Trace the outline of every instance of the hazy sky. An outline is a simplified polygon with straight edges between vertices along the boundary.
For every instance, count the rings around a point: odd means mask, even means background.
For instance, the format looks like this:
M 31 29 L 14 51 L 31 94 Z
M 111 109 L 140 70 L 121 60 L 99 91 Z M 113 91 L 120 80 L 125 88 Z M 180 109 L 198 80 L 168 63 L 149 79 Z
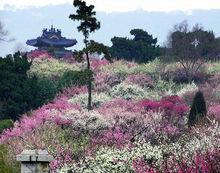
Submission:
M 168 12 L 173 11 L 180 10 L 188 12 L 195 9 L 198 10 L 198 9 L 205 10 L 216 9 L 220 9 L 220 0 L 85 0 L 90 4 L 94 4 L 96 8 L 97 11 L 112 12 L 126 12 L 135 10 L 140 9 L 147 11 L 159 11 Z M 36 7 L 40 7 L 48 5 L 72 4 L 73 0 L 0 0 L 0 9 L 10 8 L 13 9 L 23 9 L 32 6 Z
M 86 0 L 87 3 L 95 5 L 95 11 L 97 11 L 97 18 L 101 23 L 101 29 L 91 34 L 91 38 L 106 45 L 111 46 L 111 40 L 114 36 L 121 37 L 132 37 L 129 33 L 131 29 L 138 28 L 143 29 L 158 39 L 158 44 L 163 45 L 167 38 L 167 35 L 174 25 L 183 21 L 184 20 L 188 20 L 190 26 L 199 23 L 203 25 L 205 29 L 214 31 L 216 37 L 220 37 L 220 0 Z M 75 9 L 72 4 L 74 0 L 0 0 L 0 19 L 9 33 L 8 38 L 13 38 L 16 40 L 8 43 L 4 42 L 0 42 L 0 56 L 4 56 L 9 53 L 14 53 L 19 47 L 29 50 L 36 48 L 26 45 L 26 41 L 41 36 L 43 28 L 50 28 L 51 24 L 58 29 L 62 29 L 62 35 L 68 38 L 73 38 L 77 39 L 78 43 L 69 49 L 81 49 L 83 46 L 83 35 L 77 31 L 78 23 L 70 20 L 68 15 L 74 13 Z

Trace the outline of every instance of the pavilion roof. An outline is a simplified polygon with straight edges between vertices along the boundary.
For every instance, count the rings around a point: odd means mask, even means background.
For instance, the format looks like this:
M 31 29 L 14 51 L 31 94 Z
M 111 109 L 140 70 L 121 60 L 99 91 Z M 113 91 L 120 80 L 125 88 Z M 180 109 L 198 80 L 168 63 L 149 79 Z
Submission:
M 70 47 L 74 46 L 77 42 L 76 39 L 68 39 L 64 37 L 62 37 L 61 32 L 61 30 L 55 29 L 52 25 L 50 30 L 44 29 L 43 30 L 42 36 L 39 37 L 35 39 L 27 40 L 26 44 L 31 46 L 40 47 L 48 47 L 52 46 L 59 47 Z

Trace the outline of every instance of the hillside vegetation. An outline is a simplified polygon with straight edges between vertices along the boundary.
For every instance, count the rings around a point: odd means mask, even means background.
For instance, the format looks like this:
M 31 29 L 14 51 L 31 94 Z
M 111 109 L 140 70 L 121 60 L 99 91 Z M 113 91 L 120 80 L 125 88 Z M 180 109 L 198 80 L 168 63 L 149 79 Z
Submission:
M 54 158 L 50 165 L 52 172 L 63 173 L 68 170 L 79 173 L 98 173 L 113 172 L 118 173 L 133 172 L 137 173 L 150 172 L 218 172 L 220 168 L 220 128 L 219 124 L 220 116 L 220 82 L 219 78 L 220 62 L 210 62 L 204 63 L 202 68 L 193 76 L 193 82 L 185 83 L 184 73 L 181 73 L 182 67 L 178 62 L 166 63 L 159 59 L 143 64 L 138 64 L 121 60 L 110 63 L 106 60 L 91 59 L 91 66 L 93 78 L 92 87 L 92 111 L 87 111 L 87 90 L 85 77 L 91 73 L 87 71 L 85 76 L 77 79 L 75 77 L 83 73 L 86 67 L 84 63 L 68 62 L 50 57 L 35 57 L 28 73 L 36 76 L 42 80 L 49 80 L 57 89 L 55 98 L 36 109 L 25 113 L 16 121 L 11 129 L 4 130 L 0 137 L 1 151 L 8 153 L 7 161 L 11 163 L 11 169 L 17 168 L 15 157 L 25 149 L 47 149 Z M 207 118 L 198 121 L 194 126 L 189 126 L 188 122 L 190 109 L 194 96 L 198 90 L 202 91 L 207 105 Z M 48 93 L 52 89 L 47 87 Z M 72 71 L 72 75 L 67 74 Z

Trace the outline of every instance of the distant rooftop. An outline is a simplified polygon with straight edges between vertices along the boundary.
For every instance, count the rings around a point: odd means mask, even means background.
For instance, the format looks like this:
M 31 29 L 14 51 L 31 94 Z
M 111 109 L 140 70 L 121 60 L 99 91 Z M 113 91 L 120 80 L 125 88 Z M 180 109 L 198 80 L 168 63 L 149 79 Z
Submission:
M 61 32 L 62 34 L 61 30 L 53 28 L 53 24 L 49 30 L 47 28 L 43 29 L 42 34 L 41 36 L 34 39 L 27 40 L 26 44 L 30 46 L 39 47 L 37 48 L 48 47 L 52 47 L 59 48 L 70 47 L 74 46 L 77 42 L 76 39 L 68 39 L 64 37 L 62 37 Z

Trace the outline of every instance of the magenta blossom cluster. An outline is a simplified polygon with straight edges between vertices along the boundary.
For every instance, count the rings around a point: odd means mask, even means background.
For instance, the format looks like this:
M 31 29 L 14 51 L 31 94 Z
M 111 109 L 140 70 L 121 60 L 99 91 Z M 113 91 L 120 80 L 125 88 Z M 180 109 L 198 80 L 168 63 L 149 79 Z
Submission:
M 44 59 L 45 58 L 50 59 L 54 57 L 47 51 L 45 50 L 34 50 L 32 51 L 29 53 L 28 52 L 28 56 L 27 54 L 28 58 L 32 60 L 36 58 L 43 58 Z
M 180 136 L 185 126 L 185 116 L 189 109 L 188 107 L 182 99 L 176 96 L 169 96 L 171 97 L 166 97 L 158 101 L 144 100 L 139 102 L 137 101 L 126 100 L 120 99 L 116 99 L 105 103 L 97 109 L 99 113 L 103 115 L 107 120 L 111 121 L 111 125 L 115 128 L 119 128 L 125 136 L 129 136 L 130 138 L 134 138 L 138 135 L 142 135 L 145 139 L 149 141 L 164 135 L 171 139 L 171 138 L 175 139 Z M 129 140 L 122 140 L 118 139 L 118 143 L 125 143 L 125 142 L 129 143 Z M 157 139 L 157 142 L 164 142 Z M 117 145 L 117 141 L 113 144 Z M 109 138 L 105 138 L 106 139 L 112 140 Z
M 166 173 L 215 173 L 219 172 L 220 168 L 220 151 L 218 150 L 213 150 L 215 151 L 210 151 L 203 154 L 199 151 L 194 155 L 193 159 L 190 163 L 184 160 L 180 161 L 175 158 L 175 156 L 170 156 L 169 158 L 165 159 L 164 163 L 162 165 L 161 169 L 156 168 L 154 161 L 155 160 L 147 160 L 144 158 L 138 158 L 134 160 L 133 161 L 133 165 L 132 165 L 135 172 L 136 173 L 157 173 L 161 172 Z
M 195 154 L 191 163 L 191 164 L 185 160 L 179 161 L 174 157 L 165 164 L 163 170 L 164 168 L 164 172 L 168 173 L 177 173 L 175 172 L 182 173 L 210 173 L 219 172 L 220 168 L 220 151 L 218 150 L 212 150 L 214 151 L 209 151 L 203 154 L 200 150 L 196 153 Z
M 212 116 L 218 120 L 220 120 L 220 104 L 215 104 L 211 105 L 208 109 L 208 115 Z
M 43 106 L 37 110 L 32 112 L 32 116 L 28 116 L 27 114 L 24 114 L 20 120 L 14 123 L 14 127 L 10 129 L 5 130 L 0 136 L 0 142 L 4 142 L 13 137 L 20 137 L 35 129 L 38 129 L 41 125 L 47 121 L 50 121 L 55 123 L 58 125 L 69 125 L 73 122 L 72 121 L 71 119 L 67 119 L 62 115 L 64 115 L 66 111 L 74 109 L 79 110 L 80 108 L 79 106 L 68 102 L 67 100 L 55 100 L 54 102 Z
M 120 108 L 130 112 L 140 112 L 140 107 L 137 103 L 137 102 L 131 100 L 121 99 L 117 99 L 119 98 L 112 100 L 101 105 L 102 106 L 97 109 L 97 110 L 104 115 L 106 114 L 111 110 L 109 109 Z
M 57 173 L 56 169 L 57 170 L 61 168 L 67 164 L 70 164 L 72 162 L 73 158 L 73 156 L 72 158 L 73 154 L 72 151 L 68 149 L 64 149 L 63 147 L 59 146 L 56 151 L 57 154 L 56 155 L 54 159 L 50 164 L 50 167 L 52 171 L 52 173 Z
M 159 171 L 152 167 L 148 165 L 147 161 L 145 159 L 141 158 L 138 158 L 134 160 L 133 161 L 132 165 L 135 172 L 136 173 L 159 173 Z
M 56 101 L 57 100 L 64 100 L 64 101 L 68 100 L 74 96 L 81 94 L 83 94 L 87 93 L 88 90 L 86 86 L 78 87 L 73 86 L 75 87 L 70 87 L 66 88 L 61 92 L 58 94 L 54 100 Z
M 63 61 L 71 64 L 77 63 L 76 59 L 75 58 L 71 52 L 64 54 L 64 56 L 62 58 Z
M 109 61 L 105 59 L 102 59 L 100 60 L 96 58 L 90 58 L 90 61 L 92 70 L 96 70 L 102 66 L 108 65 L 109 63 Z
M 176 115 L 178 115 L 180 117 L 184 116 L 185 114 L 189 109 L 189 107 L 188 107 L 183 99 L 177 96 L 168 96 L 163 98 L 159 101 L 155 101 L 149 100 L 140 101 L 139 104 L 140 107 L 143 108 L 148 111 L 150 110 L 153 111 L 160 111 L 158 110 L 164 111 L 167 116 Z
M 176 137 L 181 135 L 180 131 L 184 130 L 185 124 L 185 118 L 189 109 L 189 107 L 188 107 L 183 99 L 177 96 L 168 96 L 163 98 L 159 101 L 155 101 L 149 100 L 140 101 L 138 104 L 143 111 L 151 111 L 155 112 L 162 111 L 163 113 L 163 117 L 160 123 L 154 124 L 154 127 L 151 127 L 156 130 L 154 131 L 158 134 L 166 134 L 171 140 L 174 136 L 176 139 Z M 149 135 L 149 133 L 146 134 Z
M 109 90 L 114 86 L 118 84 L 122 81 L 122 78 L 118 75 L 114 75 L 107 73 L 101 72 L 97 72 L 99 73 L 96 73 L 95 77 L 94 86 L 94 90 L 98 92 L 108 91 Z
M 92 138 L 92 146 L 96 146 L 100 145 L 107 146 L 115 146 L 117 148 L 121 149 L 130 141 L 132 137 L 125 131 L 120 127 L 116 127 L 112 128 L 105 130 L 97 137 Z
M 152 76 L 150 76 L 146 74 L 131 74 L 130 76 L 129 74 L 125 80 L 126 83 L 130 84 L 134 84 L 139 85 L 139 86 L 144 88 L 145 87 L 153 88 L 154 84 L 154 82 L 151 77 Z

